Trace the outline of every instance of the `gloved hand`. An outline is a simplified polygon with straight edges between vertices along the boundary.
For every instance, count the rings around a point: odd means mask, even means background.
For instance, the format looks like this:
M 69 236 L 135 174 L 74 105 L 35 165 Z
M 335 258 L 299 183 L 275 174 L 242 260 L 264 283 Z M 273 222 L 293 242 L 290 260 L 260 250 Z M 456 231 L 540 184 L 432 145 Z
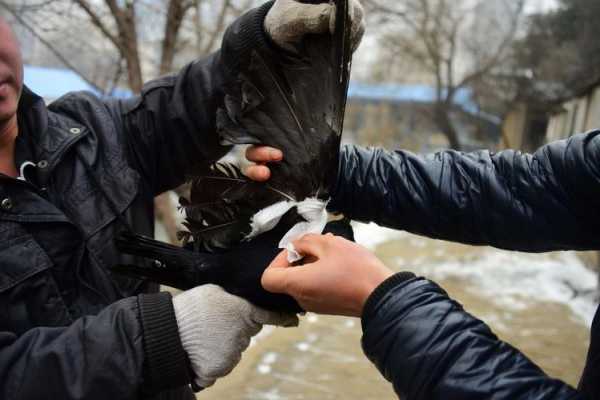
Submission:
M 147 278 L 154 282 L 183 290 L 187 290 L 206 284 L 216 284 L 232 294 L 246 299 L 255 305 L 268 310 L 277 312 L 298 313 L 303 311 L 295 300 L 289 296 L 270 293 L 264 290 L 260 283 L 263 272 L 279 252 L 278 243 L 291 225 L 284 224 L 250 241 L 245 241 L 225 252 L 213 253 L 200 252 L 174 246 L 145 237 L 125 233 L 115 240 L 117 247 L 124 253 L 155 260 L 161 262 L 149 262 L 137 265 L 116 265 L 111 268 L 113 272 L 138 279 Z M 331 222 L 326 226 L 325 231 L 352 240 L 354 239 L 352 228 L 348 221 L 342 220 Z
M 173 298 L 173 303 L 182 344 L 189 357 L 195 376 L 195 384 L 203 389 L 212 386 L 217 379 L 229 374 L 241 359 L 242 352 L 249 346 L 251 338 L 259 332 L 264 324 L 288 327 L 299 325 L 297 316 L 288 314 L 269 312 L 253 305 L 244 299 L 231 295 L 218 286 L 212 285 L 205 285 L 182 293 Z
M 308 4 L 293 0 L 277 0 L 266 16 L 264 26 L 267 33 L 276 44 L 286 50 L 295 51 L 295 47 L 306 34 L 318 34 L 333 33 L 335 25 L 336 6 L 331 2 L 320 4 Z M 357 49 L 365 32 L 364 13 L 363 8 L 358 0 L 349 0 L 352 25 L 352 52 Z

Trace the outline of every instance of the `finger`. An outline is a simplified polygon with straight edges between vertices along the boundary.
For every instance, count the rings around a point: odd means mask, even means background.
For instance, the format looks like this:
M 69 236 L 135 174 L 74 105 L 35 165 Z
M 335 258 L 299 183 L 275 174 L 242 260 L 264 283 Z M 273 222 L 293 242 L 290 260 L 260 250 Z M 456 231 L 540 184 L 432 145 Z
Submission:
M 291 269 L 289 268 L 278 268 L 270 267 L 265 270 L 261 278 L 261 284 L 266 291 L 273 293 L 284 294 L 288 294 Z
M 271 171 L 268 167 L 259 165 L 255 165 L 247 168 L 244 173 L 249 178 L 254 181 L 260 182 L 264 182 L 270 179 L 271 175 Z
M 261 278 L 261 283 L 264 289 L 273 293 L 286 293 L 288 282 L 288 275 L 287 273 L 288 269 L 291 265 L 288 260 L 288 251 L 284 250 L 275 258 L 264 272 Z
M 246 151 L 246 158 L 250 161 L 258 163 L 262 163 L 277 162 L 282 161 L 283 157 L 283 153 L 279 150 L 271 147 L 265 146 L 250 146 Z
M 273 268 L 287 268 L 291 267 L 291 265 L 288 260 L 288 251 L 286 250 L 281 251 L 277 256 L 271 263 L 268 267 L 268 269 Z
M 293 242 L 294 247 L 297 252 L 305 256 L 313 256 L 317 258 L 321 258 L 324 253 L 325 248 L 328 240 L 332 239 L 322 235 L 309 234 L 304 236 L 300 239 Z

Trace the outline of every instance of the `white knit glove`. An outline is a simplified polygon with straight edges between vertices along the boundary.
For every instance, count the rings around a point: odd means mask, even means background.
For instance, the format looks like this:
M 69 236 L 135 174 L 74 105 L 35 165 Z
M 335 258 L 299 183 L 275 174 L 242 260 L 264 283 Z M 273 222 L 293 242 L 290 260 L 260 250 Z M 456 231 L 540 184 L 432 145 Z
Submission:
M 315 34 L 334 33 L 336 9 L 335 4 L 331 2 L 322 4 L 306 4 L 293 0 L 277 0 L 265 17 L 265 31 L 278 46 L 288 50 L 294 51 L 294 44 L 299 43 L 306 34 Z M 364 13 L 363 8 L 358 0 L 351 0 L 349 3 L 351 8 L 350 12 L 352 24 L 352 47 L 353 51 L 357 49 L 365 32 Z
M 289 327 L 299 325 L 297 316 L 270 312 L 257 307 L 243 299 L 229 294 L 220 287 L 213 285 L 205 285 L 185 292 L 172 298 L 182 344 L 189 357 L 194 372 L 196 376 L 195 383 L 203 389 L 212 386 L 218 378 L 228 375 L 239 362 L 243 351 L 249 346 L 251 338 L 259 332 L 264 324 Z

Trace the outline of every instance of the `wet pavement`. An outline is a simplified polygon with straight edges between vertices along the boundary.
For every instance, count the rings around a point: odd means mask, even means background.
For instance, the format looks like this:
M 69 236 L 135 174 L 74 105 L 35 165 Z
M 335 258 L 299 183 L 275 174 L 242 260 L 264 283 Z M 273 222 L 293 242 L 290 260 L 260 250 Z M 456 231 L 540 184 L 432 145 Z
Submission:
M 497 335 L 520 349 L 552 376 L 576 385 L 584 363 L 588 340 L 588 327 L 595 305 L 589 298 L 574 298 L 573 289 L 586 291 L 595 286 L 595 275 L 584 268 L 573 254 L 528 255 L 504 252 L 486 248 L 477 248 L 424 239 L 405 234 L 384 232 L 373 227 L 357 232 L 357 238 L 375 250 L 386 264 L 397 271 L 408 270 L 435 280 L 454 298 L 464 305 L 465 309 L 488 323 Z M 245 354 L 241 363 L 233 373 L 199 395 L 199 399 L 229 399 L 276 400 L 309 399 L 395 399 L 391 385 L 384 380 L 364 356 L 360 347 L 361 328 L 359 319 L 319 316 L 310 314 L 302 319 L 301 326 L 295 329 L 266 329 Z

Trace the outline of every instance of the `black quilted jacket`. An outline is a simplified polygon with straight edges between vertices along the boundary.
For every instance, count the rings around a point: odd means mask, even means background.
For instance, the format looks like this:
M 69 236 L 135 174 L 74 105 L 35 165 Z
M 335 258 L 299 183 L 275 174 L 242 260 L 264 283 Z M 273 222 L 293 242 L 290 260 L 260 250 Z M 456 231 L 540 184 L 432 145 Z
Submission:
M 435 238 L 477 245 L 489 245 L 505 249 L 533 252 L 557 250 L 600 250 L 600 132 L 591 132 L 543 147 L 533 155 L 510 151 L 494 154 L 484 151 L 467 154 L 449 151 L 422 157 L 404 151 L 390 152 L 349 147 L 343 149 L 336 192 L 331 208 L 359 220 L 376 222 L 381 225 Z M 392 382 L 398 395 L 404 400 L 449 399 L 465 400 L 474 399 L 543 399 L 600 398 L 600 319 L 594 322 L 588 362 L 578 390 L 548 376 L 516 349 L 498 339 L 485 324 L 467 313 L 434 283 L 404 272 L 392 278 L 377 289 L 368 301 L 363 319 L 363 349 L 385 377 Z

